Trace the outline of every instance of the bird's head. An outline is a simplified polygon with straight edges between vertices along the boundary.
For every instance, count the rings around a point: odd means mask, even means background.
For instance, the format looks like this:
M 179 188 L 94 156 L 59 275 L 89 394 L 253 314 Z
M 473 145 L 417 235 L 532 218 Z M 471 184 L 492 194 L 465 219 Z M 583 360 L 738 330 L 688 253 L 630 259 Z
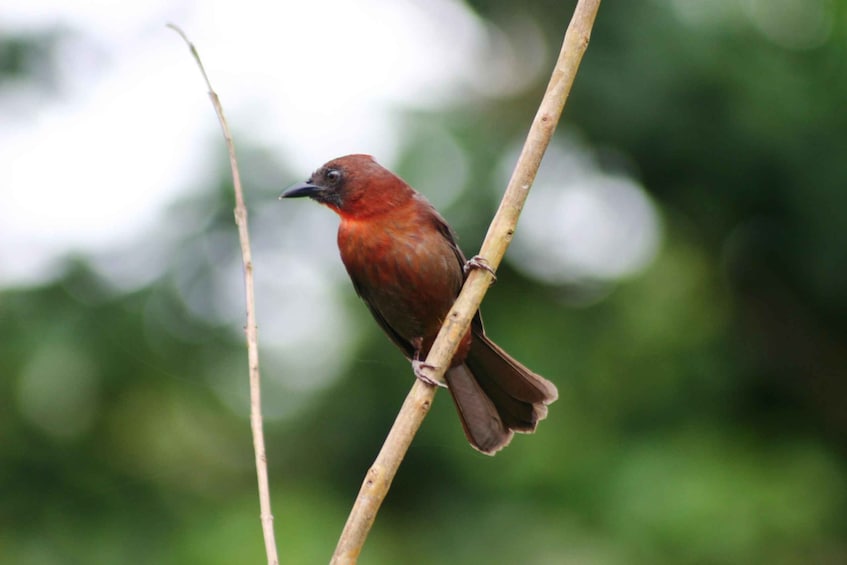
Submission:
M 316 170 L 306 182 L 296 184 L 282 193 L 279 198 L 308 197 L 331 208 L 344 218 L 360 218 L 384 212 L 394 208 L 414 197 L 415 192 L 407 183 L 390 171 L 381 166 L 370 155 L 354 154 L 331 160 Z

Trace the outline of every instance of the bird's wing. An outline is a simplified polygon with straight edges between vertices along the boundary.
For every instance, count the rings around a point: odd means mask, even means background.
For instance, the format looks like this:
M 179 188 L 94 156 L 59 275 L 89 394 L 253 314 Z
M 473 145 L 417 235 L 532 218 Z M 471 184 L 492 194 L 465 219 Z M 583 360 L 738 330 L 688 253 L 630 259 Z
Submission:
M 450 245 L 456 256 L 458 262 L 463 273 L 465 272 L 465 267 L 467 260 L 457 243 L 457 236 L 453 230 L 442 216 L 433 209 L 433 218 L 436 227 L 441 234 Z M 472 322 L 472 327 L 475 331 L 484 335 L 484 328 L 480 312 L 478 310 Z M 465 273 L 464 278 L 468 276 Z
M 433 209 L 432 212 L 432 218 L 435 226 L 438 231 L 450 245 L 461 268 L 463 268 L 467 260 L 456 242 L 457 238 L 456 234 L 443 217 Z
M 364 301 L 374 318 L 386 334 L 396 346 L 400 348 L 408 359 L 413 359 L 415 354 L 415 347 L 406 339 L 401 336 L 388 322 L 381 313 L 374 305 L 374 301 L 367 291 L 367 286 L 359 283 L 352 274 L 350 277 L 356 292 Z

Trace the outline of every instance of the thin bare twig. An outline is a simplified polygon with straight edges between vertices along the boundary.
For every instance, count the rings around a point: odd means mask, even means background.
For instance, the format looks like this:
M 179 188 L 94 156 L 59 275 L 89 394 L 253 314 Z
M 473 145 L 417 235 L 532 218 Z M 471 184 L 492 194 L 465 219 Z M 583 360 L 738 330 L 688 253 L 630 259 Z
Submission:
M 196 48 L 179 27 L 173 24 L 167 25 L 179 34 L 187 45 L 201 72 L 223 133 L 228 151 L 232 175 L 236 203 L 234 212 L 241 248 L 244 273 L 246 308 L 246 322 L 245 331 L 248 353 L 250 392 L 250 418 L 254 447 L 260 504 L 260 513 L 268 565 L 279 565 L 273 526 L 265 446 L 262 418 L 257 326 L 256 322 L 253 265 L 249 236 L 247 214 L 233 139 L 218 96 L 212 86 Z
M 587 48 L 600 0 L 580 0 L 566 32 L 561 51 L 546 91 L 500 205 L 481 248 L 480 254 L 494 270 L 499 265 L 511 240 L 521 211 L 543 156 L 558 123 L 582 57 Z M 381 504 L 387 493 L 398 468 L 414 436 L 428 412 L 437 389 L 416 379 L 374 463 L 368 471 L 340 538 L 331 562 L 335 565 L 355 564 Z M 426 359 L 426 366 L 438 367 L 427 376 L 440 381 L 462 337 L 466 332 L 493 278 L 493 273 L 482 268 L 471 271 L 460 294 L 443 325 Z

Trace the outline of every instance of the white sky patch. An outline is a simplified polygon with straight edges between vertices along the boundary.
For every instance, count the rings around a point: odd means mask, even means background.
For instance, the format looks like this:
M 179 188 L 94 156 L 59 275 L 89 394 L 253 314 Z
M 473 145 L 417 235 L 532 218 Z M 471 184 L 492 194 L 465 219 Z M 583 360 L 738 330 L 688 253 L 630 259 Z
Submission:
M 469 74 L 485 33 L 479 20 L 458 3 L 448 0 L 420 3 L 373 0 L 352 3 L 335 0 L 272 4 L 252 0 L 236 3 L 222 1 L 169 3 L 144 1 L 67 3 L 54 0 L 35 0 L 3 6 L 0 33 L 46 30 L 58 26 L 71 31 L 61 50 L 58 78 L 61 96 L 37 101 L 24 112 L 0 98 L 0 152 L 5 166 L 0 195 L 0 285 L 39 281 L 47 275 L 56 258 L 69 251 L 96 252 L 113 249 L 154 228 L 164 206 L 189 187 L 201 185 L 220 169 L 209 153 L 218 126 L 199 73 L 181 39 L 164 25 L 171 21 L 181 26 L 198 47 L 235 133 L 247 131 L 306 173 L 333 157 L 352 152 L 371 152 L 389 167 L 400 138 L 392 113 L 405 106 L 436 106 L 450 100 Z
M 554 144 L 549 147 L 523 212 L 508 259 L 518 268 L 534 277 L 552 284 L 595 280 L 609 281 L 637 274 L 651 263 L 659 251 L 661 240 L 661 226 L 658 212 L 646 192 L 632 179 L 621 174 L 613 175 L 603 172 L 594 161 L 593 156 L 572 139 L 566 144 Z

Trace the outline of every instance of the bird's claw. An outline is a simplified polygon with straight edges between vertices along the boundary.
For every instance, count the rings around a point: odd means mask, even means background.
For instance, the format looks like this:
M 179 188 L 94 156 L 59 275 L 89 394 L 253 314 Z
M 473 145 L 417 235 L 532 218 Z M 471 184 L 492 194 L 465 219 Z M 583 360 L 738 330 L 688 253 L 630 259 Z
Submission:
M 448 386 L 443 382 L 433 379 L 424 373 L 425 370 L 436 370 L 437 367 L 419 360 L 412 360 L 412 366 L 415 377 L 425 383 L 431 386 L 436 386 L 444 388 Z
M 492 276 L 495 282 L 497 278 L 494 270 L 485 258 L 479 255 L 475 255 L 466 261 L 463 267 L 463 271 L 466 277 L 472 269 L 480 269 L 488 271 Z

